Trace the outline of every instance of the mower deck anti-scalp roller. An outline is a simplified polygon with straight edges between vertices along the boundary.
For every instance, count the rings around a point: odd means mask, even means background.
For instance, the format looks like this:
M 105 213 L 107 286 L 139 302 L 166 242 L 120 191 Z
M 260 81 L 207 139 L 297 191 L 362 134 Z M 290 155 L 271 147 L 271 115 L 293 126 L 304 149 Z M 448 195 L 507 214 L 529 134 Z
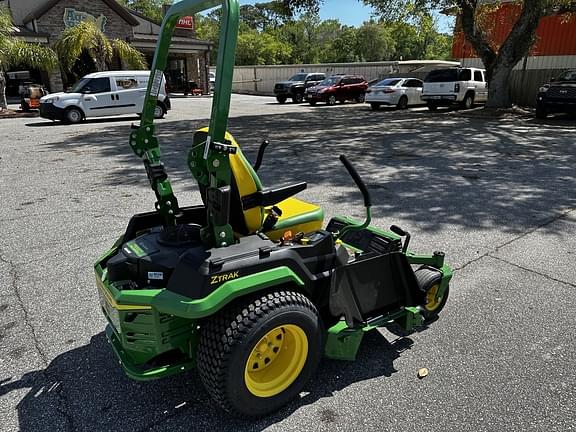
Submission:
M 222 408 L 237 416 L 263 416 L 283 406 L 302 391 L 323 357 L 354 361 L 365 332 L 399 323 L 406 330 L 434 321 L 446 303 L 452 273 L 441 252 L 419 255 L 409 251 L 410 234 L 396 225 L 385 231 L 371 225 L 371 199 L 367 188 L 351 163 L 343 156 L 339 157 L 364 197 L 366 220 L 360 221 L 338 216 L 325 223 L 322 208 L 293 196 L 307 187 L 304 182 L 282 187 L 264 187 L 257 174 L 267 142 L 263 143 L 256 165 L 252 166 L 227 128 L 239 17 L 238 0 L 183 0 L 171 6 L 164 19 L 155 55 L 140 124 L 130 134 L 130 147 L 143 161 L 150 184 L 156 196 L 155 211 L 133 215 L 125 231 L 94 266 L 102 310 L 108 321 L 106 334 L 127 375 L 136 380 L 151 380 L 196 369 L 207 391 Z M 223 8 L 214 97 L 209 127 L 195 131 L 186 163 L 199 186 L 203 206 L 180 206 L 162 162 L 154 125 L 154 111 L 171 38 L 178 19 L 221 4 Z

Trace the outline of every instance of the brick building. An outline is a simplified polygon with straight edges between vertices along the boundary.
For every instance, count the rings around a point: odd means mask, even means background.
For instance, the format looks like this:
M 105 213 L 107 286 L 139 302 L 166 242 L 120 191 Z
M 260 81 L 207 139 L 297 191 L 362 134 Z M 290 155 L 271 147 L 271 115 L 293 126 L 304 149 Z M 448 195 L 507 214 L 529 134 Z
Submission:
M 7 6 L 11 12 L 14 25 L 14 36 L 30 42 L 52 46 L 64 29 L 86 19 L 94 19 L 109 39 L 119 38 L 129 42 L 144 54 L 151 65 L 161 23 L 152 20 L 139 13 L 126 9 L 113 0 L 0 0 L 0 6 Z M 189 19 L 176 29 L 172 41 L 166 73 L 168 84 L 172 90 L 177 91 L 182 89 L 186 81 L 196 81 L 207 93 L 209 86 L 208 71 L 211 43 L 195 39 L 193 19 Z M 26 79 L 43 82 L 52 92 L 63 90 L 65 78 L 59 70 L 48 75 L 35 71 L 8 72 L 8 79 L 14 81 Z M 121 62 L 117 61 L 113 69 L 123 69 Z M 8 90 L 16 86 L 12 83 Z

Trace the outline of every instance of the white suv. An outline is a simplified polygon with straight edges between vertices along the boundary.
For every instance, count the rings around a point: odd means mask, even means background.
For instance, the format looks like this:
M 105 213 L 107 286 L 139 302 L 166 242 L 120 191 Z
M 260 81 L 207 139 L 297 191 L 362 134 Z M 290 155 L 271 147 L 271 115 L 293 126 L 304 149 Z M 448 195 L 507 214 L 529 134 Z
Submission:
M 434 110 L 439 106 L 448 106 L 456 104 L 463 109 L 470 109 L 475 103 L 482 102 L 486 102 L 488 92 L 485 77 L 485 70 L 476 68 L 458 68 L 438 69 L 430 71 L 424 80 L 424 83 L 421 98 L 427 105 L 430 110 Z

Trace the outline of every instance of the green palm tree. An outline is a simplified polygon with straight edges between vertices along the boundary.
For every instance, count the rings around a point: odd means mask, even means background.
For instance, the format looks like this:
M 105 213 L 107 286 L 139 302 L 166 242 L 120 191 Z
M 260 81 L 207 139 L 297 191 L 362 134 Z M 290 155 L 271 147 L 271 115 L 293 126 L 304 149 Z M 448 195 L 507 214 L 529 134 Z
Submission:
M 64 70 L 70 71 L 82 53 L 87 52 L 93 60 L 98 71 L 107 71 L 115 53 L 130 69 L 146 69 L 147 65 L 143 54 L 124 41 L 119 39 L 110 40 L 98 27 L 95 21 L 81 21 L 80 23 L 63 31 L 54 46 Z
M 0 110 L 6 108 L 6 103 L 5 90 L 6 84 L 3 71 L 14 65 L 19 65 L 42 70 L 49 71 L 56 69 L 58 65 L 58 59 L 56 53 L 52 50 L 39 44 L 28 43 L 22 40 L 16 38 L 12 35 L 13 27 L 10 13 L 8 9 L 4 7 L 0 7 Z

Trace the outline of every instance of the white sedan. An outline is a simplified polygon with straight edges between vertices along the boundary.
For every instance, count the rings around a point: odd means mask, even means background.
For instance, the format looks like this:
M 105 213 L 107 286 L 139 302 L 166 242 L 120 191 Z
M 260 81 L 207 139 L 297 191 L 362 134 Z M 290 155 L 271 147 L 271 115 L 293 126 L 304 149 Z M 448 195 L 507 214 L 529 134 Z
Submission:
M 382 105 L 391 106 L 395 106 L 399 109 L 405 109 L 411 105 L 418 105 L 423 103 L 420 97 L 421 96 L 423 83 L 420 79 L 412 78 L 388 78 L 379 82 L 367 90 L 365 101 L 370 104 L 373 110 L 378 110 Z

